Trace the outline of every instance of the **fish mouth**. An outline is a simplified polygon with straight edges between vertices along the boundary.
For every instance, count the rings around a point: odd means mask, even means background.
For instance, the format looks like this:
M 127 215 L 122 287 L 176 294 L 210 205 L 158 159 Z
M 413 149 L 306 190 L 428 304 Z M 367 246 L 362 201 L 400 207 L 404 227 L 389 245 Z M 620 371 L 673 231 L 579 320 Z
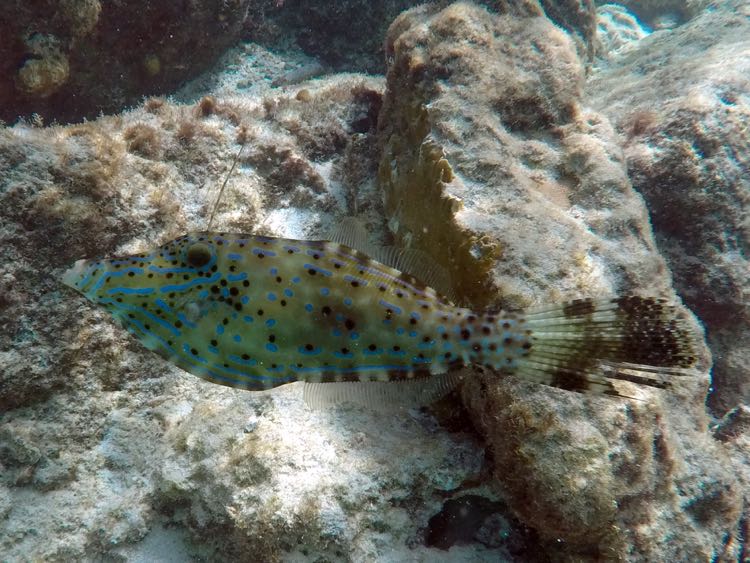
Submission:
M 84 259 L 80 259 L 75 262 L 73 266 L 66 270 L 63 274 L 61 278 L 62 283 L 82 293 L 84 292 L 84 278 L 90 262 Z

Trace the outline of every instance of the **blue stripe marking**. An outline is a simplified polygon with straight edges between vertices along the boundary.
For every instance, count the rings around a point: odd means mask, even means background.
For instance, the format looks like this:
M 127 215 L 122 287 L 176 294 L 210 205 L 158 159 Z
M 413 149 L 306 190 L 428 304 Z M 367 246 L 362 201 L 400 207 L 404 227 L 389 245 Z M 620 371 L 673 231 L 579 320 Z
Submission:
M 216 328 L 216 332 L 218 335 L 222 335 L 223 334 L 225 330 L 223 324 L 217 324 Z
M 154 288 L 135 288 L 115 287 L 115 288 L 108 289 L 106 293 L 110 295 L 119 293 L 129 295 L 133 294 L 138 295 L 148 295 L 154 292 Z
M 267 296 L 268 300 L 270 301 L 274 301 L 278 298 L 276 296 L 273 292 L 269 292 Z
M 413 331 L 413 330 L 408 333 L 409 337 L 415 338 L 418 334 L 417 331 Z
M 348 274 L 344 276 L 344 280 L 348 282 L 356 282 L 363 286 L 367 286 L 368 284 L 369 283 L 365 280 Z
M 405 333 L 405 329 L 402 327 L 398 327 L 395 332 L 396 332 L 397 335 L 402 335 Z
M 265 324 L 268 328 L 272 328 L 276 324 L 276 320 L 274 319 L 268 319 L 265 323 Z
M 291 251 L 294 253 L 299 253 L 300 251 L 300 249 L 298 247 L 289 245 L 286 245 L 282 247 L 287 251 Z
M 294 293 L 291 289 L 287 288 L 285 289 L 284 290 L 284 295 L 287 297 L 293 297 Z
M 206 299 L 209 295 L 209 291 L 207 290 L 201 290 L 199 293 L 199 298 L 202 299 Z
M 403 356 L 407 353 L 403 350 L 396 351 L 391 349 L 389 352 L 390 355 L 400 357 L 398 356 Z
M 320 289 L 320 294 L 323 296 L 328 296 L 330 293 L 330 289 L 326 287 L 324 287 Z
M 157 298 L 154 302 L 155 304 L 163 310 L 168 313 L 172 313 L 172 310 L 166 302 L 159 298 Z
M 177 318 L 190 328 L 196 328 L 197 325 L 186 317 L 183 312 L 181 312 L 177 314 Z
M 243 295 L 240 299 L 241 304 L 245 304 L 249 303 L 250 300 L 248 296 L 247 295 Z
M 274 367 L 269 367 L 265 368 L 269 371 L 275 373 L 279 373 L 284 371 L 284 366 L 285 365 L 281 364 Z
M 435 344 L 434 340 L 426 343 L 424 342 L 419 343 L 418 346 L 419 349 L 428 349 L 432 348 Z
M 207 278 L 196 278 L 196 279 L 184 284 L 170 285 L 161 287 L 161 293 L 167 293 L 175 291 L 182 291 L 190 288 L 196 285 L 210 283 L 218 280 L 222 277 L 222 273 L 216 272 L 211 277 Z
M 181 331 L 176 328 L 170 323 L 143 309 L 137 306 L 133 306 L 119 303 L 112 299 L 108 298 L 99 301 L 104 304 L 110 304 L 118 309 L 126 311 L 132 311 L 145 316 L 150 320 L 169 330 L 173 335 L 177 337 L 181 336 Z M 125 322 L 130 322 L 134 320 L 127 317 L 124 318 Z
M 308 312 L 312 312 L 313 310 L 313 305 L 309 303 L 307 304 L 305 304 L 305 310 Z
M 312 256 L 313 256 L 318 253 L 319 257 L 323 257 L 325 255 L 323 251 L 322 250 L 310 249 L 311 250 L 307 250 L 307 255 Z
M 216 355 L 219 353 L 217 348 L 211 345 L 210 345 L 206 348 L 208 348 L 208 351 Z
M 296 277 L 291 278 L 291 281 L 296 284 L 300 283 L 301 280 L 299 276 L 294 276 Z
M 332 272 L 328 270 L 322 268 L 308 263 L 306 263 L 302 266 L 306 269 L 310 270 L 310 269 L 315 271 L 327 277 L 331 277 L 332 276 Z
M 241 342 L 242 339 L 240 335 L 237 334 L 233 336 L 233 340 L 238 343 Z
M 338 337 L 342 336 L 342 333 L 340 329 L 336 328 L 333 328 L 331 332 L 334 337 Z
M 230 260 L 237 261 L 241 261 L 243 258 L 244 257 L 240 254 L 234 253 L 231 253 L 227 254 L 227 256 Z
M 297 372 L 306 373 L 314 372 L 318 371 L 354 373 L 370 371 L 386 371 L 390 370 L 397 371 L 411 371 L 411 365 L 392 365 L 384 364 L 382 365 L 362 365 L 354 367 L 320 366 L 304 367 L 300 368 L 292 365 L 290 365 L 290 369 Z
M 357 340 L 359 337 L 359 333 L 355 332 L 357 331 L 353 331 L 351 332 L 350 333 L 350 339 L 353 340 Z
M 352 299 L 347 297 L 348 298 L 344 298 L 343 302 L 345 306 L 351 307 L 349 306 L 351 306 L 353 302 Z
M 222 297 L 227 298 L 229 295 L 229 290 L 226 286 L 221 289 L 221 293 Z
M 318 355 L 322 352 L 322 348 L 318 347 L 313 348 L 312 350 L 308 350 L 303 346 L 299 346 L 297 351 L 301 354 L 306 355 Z
M 274 267 L 270 269 L 269 272 L 271 275 L 276 276 L 278 273 L 278 269 Z
M 381 348 L 376 348 L 376 350 L 372 351 L 368 349 L 366 349 L 362 350 L 362 353 L 367 356 L 379 355 L 383 353 L 383 349 Z
M 253 237 L 255 241 L 262 243 L 268 243 L 275 242 L 276 239 L 275 239 L 271 237 L 260 235 L 256 235 Z
M 251 323 L 254 321 L 253 317 L 249 315 L 245 315 L 244 317 L 243 315 L 243 321 L 247 323 Z
M 192 354 L 190 346 L 186 343 L 184 344 L 183 345 L 183 349 L 184 353 L 190 357 L 190 358 L 198 361 L 202 363 L 207 363 L 206 359 L 200 356 Z
M 425 364 L 430 363 L 432 362 L 432 358 L 419 358 L 418 356 L 414 356 L 413 358 L 412 356 L 412 361 L 416 364 Z
M 274 257 L 277 255 L 272 251 L 265 249 L 254 247 L 251 252 L 255 255 L 259 255 L 261 254 L 265 256 Z
M 231 361 L 238 364 L 249 366 L 254 366 L 258 364 L 257 360 L 250 358 L 252 359 L 245 360 L 238 356 L 234 355 L 229 355 L 228 358 Z
M 227 275 L 227 280 L 230 282 L 242 281 L 248 278 L 248 277 L 247 273 L 242 272 L 244 273 L 236 274 L 231 274 Z
M 97 282 L 91 289 L 91 291 L 98 291 L 104 284 L 107 279 L 117 277 L 122 277 L 126 275 L 130 272 L 132 272 L 137 275 L 141 275 L 144 271 L 143 268 L 134 267 L 124 269 L 117 272 L 110 272 L 104 271 L 99 278 Z
M 380 305 L 387 308 L 391 309 L 395 314 L 399 314 L 399 316 L 402 312 L 402 309 L 394 304 L 388 302 L 382 299 L 379 302 Z
M 178 351 L 168 345 L 166 341 L 158 335 L 146 329 L 142 323 L 136 319 L 127 319 L 127 324 L 126 326 L 129 331 L 135 335 L 136 333 L 134 329 L 130 325 L 134 326 L 140 330 L 143 334 L 156 339 L 161 343 L 161 345 L 173 355 L 178 355 Z
M 410 317 L 416 319 L 416 320 L 420 320 L 421 319 L 421 315 L 417 312 L 413 311 L 410 313 Z
M 157 273 L 196 273 L 198 269 L 191 267 L 174 267 L 166 268 L 153 265 L 148 267 L 149 271 Z
M 276 352 L 278 351 L 278 347 L 275 344 L 271 343 L 266 343 L 265 348 L 270 352 Z
M 450 342 L 444 342 L 443 345 L 443 350 L 445 351 L 449 351 L 453 349 L 453 344 Z
M 335 351 L 337 352 L 334 352 L 334 356 L 338 358 L 348 359 L 349 358 L 353 358 L 354 355 L 351 352 L 345 353 L 339 351 Z

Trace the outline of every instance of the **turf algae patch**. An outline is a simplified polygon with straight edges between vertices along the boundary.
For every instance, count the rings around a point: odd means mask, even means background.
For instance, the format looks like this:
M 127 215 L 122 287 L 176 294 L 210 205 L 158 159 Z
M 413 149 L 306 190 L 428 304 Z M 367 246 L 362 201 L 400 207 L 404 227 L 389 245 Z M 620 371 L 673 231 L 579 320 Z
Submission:
M 443 149 L 431 134 L 432 126 L 428 101 L 435 95 L 434 76 L 419 55 L 398 46 L 397 37 L 400 27 L 401 18 L 392 26 L 387 43 L 388 56 L 392 58 L 387 80 L 390 95 L 386 95 L 381 117 L 379 133 L 382 153 L 378 173 L 379 182 L 383 191 L 389 224 L 401 245 L 425 251 L 450 273 L 458 301 L 481 307 L 489 303 L 492 295 L 490 271 L 500 252 L 497 245 L 479 243 L 481 238 L 456 222 L 456 213 L 463 207 L 460 200 L 446 192 L 445 186 L 456 178 Z

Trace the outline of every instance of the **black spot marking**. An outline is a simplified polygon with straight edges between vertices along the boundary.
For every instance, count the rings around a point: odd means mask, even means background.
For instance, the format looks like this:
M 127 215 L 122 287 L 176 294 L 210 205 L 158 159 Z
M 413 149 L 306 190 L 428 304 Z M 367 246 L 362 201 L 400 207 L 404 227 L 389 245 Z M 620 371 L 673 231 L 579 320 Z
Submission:
M 314 269 L 310 268 L 309 270 L 308 268 L 308 274 L 312 276 L 316 275 L 316 271 Z
M 268 338 L 268 341 L 272 343 L 275 342 L 276 338 L 275 335 L 271 334 Z
M 262 309 L 258 309 L 260 310 L 257 310 L 256 314 L 259 316 L 263 316 L 264 314 L 264 310 Z
M 322 307 L 321 311 L 324 316 L 329 316 L 332 312 L 331 308 L 327 305 Z
M 308 343 L 309 344 L 305 344 L 305 348 L 307 351 L 311 351 L 315 348 L 314 347 L 312 344 Z
M 375 344 L 370 344 L 368 347 L 369 350 L 371 351 L 375 351 L 377 348 Z
M 210 342 L 211 345 L 215 347 L 218 345 L 218 344 L 217 340 L 213 339 Z
M 462 340 L 468 340 L 471 336 L 471 332 L 467 329 L 463 329 L 461 332 L 461 336 Z
M 344 322 L 346 329 L 351 331 L 356 325 L 356 324 L 352 319 L 348 318 Z
M 229 291 L 230 295 L 235 296 L 236 296 L 239 294 L 239 290 L 235 287 L 231 287 Z

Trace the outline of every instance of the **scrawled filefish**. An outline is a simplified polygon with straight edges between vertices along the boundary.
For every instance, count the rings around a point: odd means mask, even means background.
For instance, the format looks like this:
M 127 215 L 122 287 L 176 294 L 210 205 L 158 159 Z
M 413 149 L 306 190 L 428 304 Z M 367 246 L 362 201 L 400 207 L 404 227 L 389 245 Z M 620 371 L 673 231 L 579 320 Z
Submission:
M 64 276 L 64 282 L 109 311 L 149 349 L 187 371 L 213 383 L 250 390 L 263 390 L 299 380 L 315 384 L 308 398 L 320 404 L 322 388 L 337 389 L 333 402 L 347 399 L 354 383 L 369 382 L 409 382 L 429 399 L 452 387 L 457 368 L 474 365 L 573 391 L 619 394 L 614 384 L 618 379 L 661 388 L 669 386 L 668 376 L 694 364 L 692 332 L 665 300 L 632 296 L 601 300 L 584 299 L 513 313 L 483 314 L 456 306 L 425 283 L 344 244 L 201 231 L 182 236 L 150 252 L 106 260 L 79 260 Z

